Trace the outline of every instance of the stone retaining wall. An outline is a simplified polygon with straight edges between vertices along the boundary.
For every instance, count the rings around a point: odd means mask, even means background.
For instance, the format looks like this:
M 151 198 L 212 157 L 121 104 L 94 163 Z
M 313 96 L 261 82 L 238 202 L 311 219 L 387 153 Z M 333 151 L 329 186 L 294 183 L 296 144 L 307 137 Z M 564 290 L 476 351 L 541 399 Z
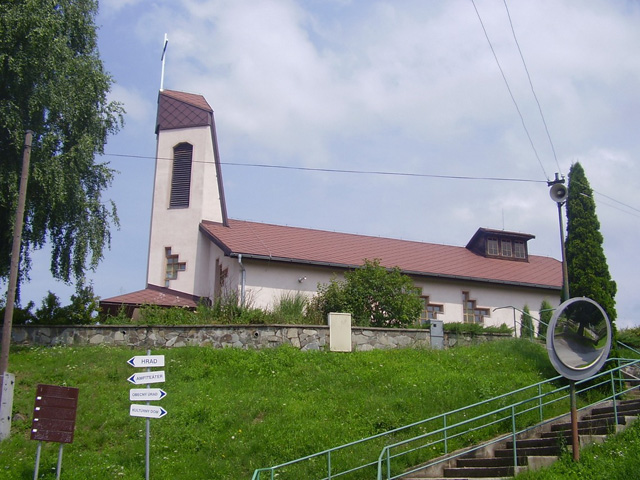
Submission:
M 214 348 L 232 347 L 246 349 L 256 349 L 274 347 L 287 344 L 302 350 L 312 350 L 329 349 L 329 326 L 270 325 L 178 326 L 134 326 L 130 325 L 116 326 L 34 326 L 14 325 L 12 331 L 12 341 L 13 345 L 46 346 L 64 345 L 69 346 L 95 345 L 126 346 L 137 348 L 167 348 L 187 346 L 208 346 Z M 353 351 L 361 351 L 407 347 L 427 347 L 431 345 L 430 331 L 426 329 L 401 329 L 352 327 L 351 337 Z M 510 334 L 492 334 L 478 335 L 452 334 L 444 333 L 444 349 L 459 345 L 469 345 L 497 339 L 510 338 Z

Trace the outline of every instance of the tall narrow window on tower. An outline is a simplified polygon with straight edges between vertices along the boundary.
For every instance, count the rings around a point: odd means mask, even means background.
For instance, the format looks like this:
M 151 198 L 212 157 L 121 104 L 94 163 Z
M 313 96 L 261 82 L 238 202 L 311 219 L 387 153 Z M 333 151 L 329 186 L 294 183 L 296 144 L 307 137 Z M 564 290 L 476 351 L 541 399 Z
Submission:
M 189 207 L 190 186 L 192 162 L 193 146 L 188 143 L 180 143 L 174 147 L 172 180 L 171 185 L 170 208 L 184 208 Z

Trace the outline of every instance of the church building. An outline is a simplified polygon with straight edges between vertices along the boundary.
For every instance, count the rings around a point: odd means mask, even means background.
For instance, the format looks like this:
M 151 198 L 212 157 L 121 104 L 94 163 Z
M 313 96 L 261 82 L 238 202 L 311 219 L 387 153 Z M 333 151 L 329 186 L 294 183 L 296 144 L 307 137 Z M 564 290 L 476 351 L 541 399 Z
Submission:
M 547 299 L 553 306 L 559 303 L 562 281 L 561 261 L 551 258 L 528 254 L 528 242 L 534 239 L 534 235 L 480 227 L 464 247 L 450 246 L 228 219 L 213 111 L 203 96 L 163 89 L 159 95 L 156 126 L 157 146 L 146 289 L 102 300 L 102 310 L 115 311 L 124 306 L 133 312 L 135 308 L 148 304 L 193 308 L 202 300 L 210 302 L 231 292 L 251 306 L 269 309 L 284 295 L 299 293 L 312 296 L 320 283 L 328 283 L 332 277 L 363 265 L 365 259 L 379 259 L 381 265 L 388 268 L 399 267 L 421 289 L 425 307 L 422 320 L 435 319 L 447 322 L 472 322 L 487 326 L 514 325 L 521 315 L 516 310 L 528 305 L 534 318 L 542 301 Z

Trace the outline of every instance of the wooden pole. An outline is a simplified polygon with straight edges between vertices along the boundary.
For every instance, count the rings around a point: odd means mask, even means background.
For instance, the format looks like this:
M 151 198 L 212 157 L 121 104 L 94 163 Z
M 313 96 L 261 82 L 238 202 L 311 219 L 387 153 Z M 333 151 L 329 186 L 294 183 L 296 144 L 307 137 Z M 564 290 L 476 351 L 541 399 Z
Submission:
M 12 322 L 20 260 L 21 242 L 25 207 L 32 139 L 33 135 L 33 131 L 27 131 L 25 137 L 21 177 L 19 189 L 18 206 L 16 211 L 12 249 L 9 281 L 4 319 L 2 342 L 0 356 L 0 374 L 4 375 L 8 368 L 9 353 L 11 337 Z

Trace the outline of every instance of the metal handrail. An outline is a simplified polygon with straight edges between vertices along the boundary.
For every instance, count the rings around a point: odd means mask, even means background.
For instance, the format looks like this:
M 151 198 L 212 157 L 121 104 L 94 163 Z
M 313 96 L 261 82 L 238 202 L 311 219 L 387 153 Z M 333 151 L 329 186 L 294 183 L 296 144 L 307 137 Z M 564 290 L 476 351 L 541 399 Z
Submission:
M 517 389 L 513 391 L 391 430 L 270 467 L 255 469 L 251 480 L 274 480 L 278 471 L 324 457 L 325 472 L 320 480 L 336 479 L 348 474 L 376 466 L 378 470 L 378 480 L 390 480 L 429 467 L 430 463 L 414 470 L 404 472 L 398 476 L 392 476 L 391 472 L 392 468 L 391 461 L 412 453 L 429 448 L 442 447 L 445 455 L 449 455 L 450 445 L 455 440 L 469 434 L 510 420 L 510 432 L 506 432 L 498 439 L 493 439 L 473 448 L 480 448 L 512 436 L 517 443 L 516 436 L 544 422 L 544 414 L 545 408 L 568 397 L 568 385 L 557 388 L 552 384 L 561 381 L 563 377 L 557 376 L 550 379 Z M 436 421 L 442 426 L 421 434 L 383 446 L 378 457 L 359 465 L 355 465 L 337 472 L 333 460 L 337 452 L 386 437 L 393 438 L 399 434 Z M 618 373 L 623 367 L 640 361 L 635 359 L 608 359 L 618 366 L 577 383 L 587 385 L 580 393 L 603 386 L 607 383 L 612 385 L 613 395 L 599 400 L 615 399 L 629 390 L 616 389 L 614 382 L 622 383 Z M 518 429 L 517 422 L 523 415 L 537 410 L 538 421 Z M 472 416 L 472 409 L 487 407 L 493 402 L 503 401 L 512 397 L 508 404 Z M 523 400 L 513 398 L 531 389 L 536 389 L 537 393 Z M 392 449 L 399 449 L 404 446 L 423 441 L 427 442 L 397 453 L 392 453 Z M 593 381 L 610 374 L 611 379 L 604 382 Z M 479 425 L 473 424 L 487 418 L 487 423 Z M 517 453 L 514 447 L 514 464 L 517 464 Z M 457 454 L 453 454 L 446 459 L 455 458 Z M 460 415 L 465 420 L 456 420 Z M 614 378 L 614 372 L 618 374 L 618 378 Z M 383 476 L 383 469 L 388 475 Z M 442 457 L 438 462 L 445 461 Z
M 445 455 L 430 463 L 420 465 L 420 467 L 409 470 L 404 470 L 400 475 L 391 475 L 391 460 L 412 453 L 423 446 L 405 450 L 395 455 L 391 454 L 391 450 L 425 439 L 440 432 L 431 432 L 385 446 L 379 454 L 377 480 L 391 480 L 405 476 L 467 454 L 471 451 L 480 449 L 495 443 L 500 442 L 509 438 L 513 438 L 514 444 L 514 466 L 518 466 L 517 436 L 552 420 L 543 420 L 538 424 L 518 429 L 516 425 L 518 417 L 539 407 L 530 407 L 518 412 L 519 407 L 543 398 L 550 395 L 569 390 L 569 385 L 551 391 L 514 404 L 473 418 L 449 427 L 452 428 L 503 412 L 511 410 L 510 416 L 512 427 L 511 431 L 499 437 L 465 450 L 449 455 L 445 450 Z M 640 360 L 619 359 L 615 358 L 607 361 L 618 363 L 617 367 L 604 371 L 589 378 L 575 383 L 587 386 L 576 393 L 582 393 L 599 388 L 610 385 L 612 394 L 601 398 L 592 404 L 584 405 L 580 410 L 586 409 L 597 403 L 609 400 L 614 400 L 614 416 L 617 425 L 617 410 L 615 404 L 616 399 L 634 388 L 616 390 L 616 383 L 620 382 L 620 378 L 616 378 L 615 374 L 620 372 L 623 368 L 632 364 L 640 363 Z M 544 403 L 545 405 L 568 398 L 568 394 Z M 489 426 L 496 422 L 491 422 L 475 427 L 475 431 Z M 609 379 L 601 381 L 594 381 L 608 376 Z M 469 431 L 459 433 L 461 436 Z M 433 442 L 430 446 L 439 442 Z

